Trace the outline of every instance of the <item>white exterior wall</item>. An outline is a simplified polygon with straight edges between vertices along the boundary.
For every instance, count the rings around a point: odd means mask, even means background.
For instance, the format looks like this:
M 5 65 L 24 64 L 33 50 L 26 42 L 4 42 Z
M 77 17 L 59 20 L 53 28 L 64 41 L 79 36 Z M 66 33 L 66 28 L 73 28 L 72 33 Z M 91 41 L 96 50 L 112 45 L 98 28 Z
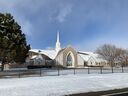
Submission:
M 84 66 L 84 60 L 79 54 L 77 55 L 78 61 L 78 66 Z
M 57 63 L 58 64 L 63 65 L 63 54 L 59 54 L 55 59 Z
M 92 65 L 95 66 L 96 64 L 96 62 L 94 58 L 90 57 L 88 61 L 88 65 Z

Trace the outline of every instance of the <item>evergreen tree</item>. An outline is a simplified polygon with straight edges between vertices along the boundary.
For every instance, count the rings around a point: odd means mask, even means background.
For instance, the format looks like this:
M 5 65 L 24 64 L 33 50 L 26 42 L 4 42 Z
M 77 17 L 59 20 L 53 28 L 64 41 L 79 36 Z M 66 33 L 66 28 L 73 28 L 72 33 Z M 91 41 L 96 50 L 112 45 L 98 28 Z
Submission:
M 14 19 L 12 15 L 8 13 L 4 14 L 0 13 L 0 59 L 2 62 L 2 66 L 4 66 L 4 63 L 7 62 L 13 62 L 11 61 L 20 62 L 24 62 L 28 54 L 29 48 L 30 50 L 30 45 L 27 45 L 26 38 L 24 33 L 22 33 L 21 28 L 20 24 L 19 26 L 18 24 Z

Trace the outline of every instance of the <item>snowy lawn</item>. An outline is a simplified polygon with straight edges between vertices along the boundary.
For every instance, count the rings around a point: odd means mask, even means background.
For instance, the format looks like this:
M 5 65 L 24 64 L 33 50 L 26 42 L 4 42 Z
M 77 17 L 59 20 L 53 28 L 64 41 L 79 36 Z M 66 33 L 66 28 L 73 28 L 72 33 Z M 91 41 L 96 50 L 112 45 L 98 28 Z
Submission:
M 67 75 L 54 76 L 36 77 L 20 78 L 4 79 L 0 79 L 0 96 L 60 96 L 70 94 L 87 92 L 96 91 L 101 91 L 115 89 L 123 88 L 128 87 L 128 73 L 115 73 L 111 74 L 85 74 Z

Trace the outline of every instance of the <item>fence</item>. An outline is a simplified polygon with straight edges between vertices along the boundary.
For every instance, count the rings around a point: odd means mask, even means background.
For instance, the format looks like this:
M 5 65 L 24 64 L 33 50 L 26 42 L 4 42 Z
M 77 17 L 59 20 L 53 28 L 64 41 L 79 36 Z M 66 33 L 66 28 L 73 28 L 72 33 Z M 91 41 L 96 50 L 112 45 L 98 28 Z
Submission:
M 0 73 L 0 78 L 22 78 L 26 77 L 43 76 L 57 76 L 62 75 L 75 74 L 73 75 L 78 74 L 101 74 L 116 73 L 128 73 L 128 67 L 93 67 L 77 68 L 61 68 L 57 67 L 59 68 L 46 68 L 30 69 L 25 68 L 23 69 L 13 69 L 2 71 Z

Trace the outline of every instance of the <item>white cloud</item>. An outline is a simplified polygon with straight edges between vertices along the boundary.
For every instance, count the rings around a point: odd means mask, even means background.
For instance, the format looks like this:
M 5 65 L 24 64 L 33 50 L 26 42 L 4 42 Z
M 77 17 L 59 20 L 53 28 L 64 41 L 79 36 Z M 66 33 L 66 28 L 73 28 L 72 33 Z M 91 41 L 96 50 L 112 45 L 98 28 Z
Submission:
M 63 42 L 68 42 L 72 40 L 73 43 L 75 43 L 77 48 L 78 46 L 80 50 L 81 49 L 92 50 L 94 49 L 101 44 L 105 42 L 108 42 L 109 40 L 107 35 L 111 33 L 119 34 L 121 34 L 119 37 L 123 34 L 126 34 L 125 36 L 127 36 L 128 14 L 127 9 L 127 2 L 122 4 L 119 0 L 112 0 L 114 1 L 108 0 L 84 0 L 80 1 L 74 0 L 39 0 L 0 0 L 0 12 L 8 12 L 12 14 L 20 26 L 21 24 L 22 30 L 25 34 L 33 39 L 34 40 L 30 42 L 36 46 L 42 46 L 37 43 L 34 43 L 40 41 L 44 43 L 41 45 L 46 45 L 48 43 L 43 41 L 48 38 L 52 38 L 52 40 L 54 36 L 50 35 L 51 36 L 46 36 L 46 34 L 52 34 L 49 32 L 53 32 L 57 29 L 61 29 L 63 33 L 63 37 L 67 38 L 65 41 Z M 85 39 L 82 35 L 88 35 L 90 30 L 96 32 L 106 33 L 106 38 L 102 36 L 103 34 L 97 38 L 91 38 L 88 42 L 86 37 Z M 128 40 L 126 39 L 125 41 L 123 35 L 123 39 L 116 39 L 117 36 L 116 37 L 112 34 L 114 36 L 110 38 L 111 40 L 115 39 L 114 43 L 120 45 L 127 45 L 127 41 L 125 44 L 118 42 L 120 41 L 124 42 Z M 91 30 L 88 28 L 91 28 L 95 27 L 95 25 L 97 30 Z M 73 33 L 74 37 L 79 39 L 76 39 L 68 38 L 72 36 Z M 89 34 L 95 34 L 97 37 L 97 34 L 93 32 Z M 79 40 L 79 44 L 77 44 L 76 43 L 78 42 Z M 60 25 L 63 23 L 63 26 Z M 49 48 L 47 49 L 51 49 L 53 48 Z M 81 36 L 83 37 L 78 37 Z M 95 39 L 94 41 L 92 40 Z M 84 45 L 86 46 L 81 46 Z
M 14 20 L 15 18 L 16 22 L 18 22 L 18 23 L 21 27 L 22 32 L 26 34 L 27 36 L 31 36 L 32 35 L 33 27 L 32 23 L 26 18 L 23 16 L 20 15 L 22 14 L 18 14 L 14 13 Z
M 26 34 L 27 36 L 31 36 L 32 35 L 33 27 L 31 26 L 33 26 L 29 20 L 25 18 L 23 18 L 23 17 L 16 14 L 14 17 L 15 17 L 16 22 L 18 22 L 18 23 L 21 27 L 22 32 Z
M 23 32 L 27 35 L 30 36 L 32 33 L 31 28 L 32 30 L 32 27 L 29 21 L 26 21 L 23 25 L 22 23 L 22 27 L 21 27 Z
M 15 21 L 18 22 L 18 23 L 21 27 L 22 32 L 26 34 L 28 36 L 30 36 L 32 33 L 32 28 L 33 28 L 31 23 L 25 15 L 22 10 L 26 8 L 29 9 L 31 9 L 32 12 L 32 8 L 28 7 L 28 4 L 32 2 L 32 0 L 29 0 L 29 1 L 25 3 L 24 1 L 24 4 L 22 0 L 15 0 L 11 1 L 1 0 L 0 3 L 0 11 L 4 13 L 9 12 L 7 13 L 11 13 L 14 17 Z M 34 6 L 33 9 L 35 9 Z
M 61 7 L 58 14 L 56 18 L 60 23 L 64 22 L 66 17 L 67 16 L 71 13 L 72 9 L 72 5 L 68 4 L 69 5 L 64 6 L 66 5 L 61 6 Z

